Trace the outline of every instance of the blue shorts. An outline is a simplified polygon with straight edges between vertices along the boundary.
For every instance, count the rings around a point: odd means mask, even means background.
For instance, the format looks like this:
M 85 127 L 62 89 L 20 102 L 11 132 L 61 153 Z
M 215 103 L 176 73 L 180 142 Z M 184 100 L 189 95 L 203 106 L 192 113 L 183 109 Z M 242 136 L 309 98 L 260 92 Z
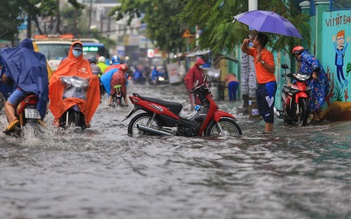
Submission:
M 16 89 L 10 96 L 7 101 L 12 105 L 17 106 L 20 102 L 25 96 L 25 94 L 22 90 L 18 89 Z
M 267 82 L 269 83 L 262 84 L 258 84 L 258 86 L 256 92 L 257 103 L 258 107 L 259 113 L 263 118 L 265 122 L 270 123 L 274 123 L 274 108 L 275 96 L 277 88 L 277 83 L 275 82 Z

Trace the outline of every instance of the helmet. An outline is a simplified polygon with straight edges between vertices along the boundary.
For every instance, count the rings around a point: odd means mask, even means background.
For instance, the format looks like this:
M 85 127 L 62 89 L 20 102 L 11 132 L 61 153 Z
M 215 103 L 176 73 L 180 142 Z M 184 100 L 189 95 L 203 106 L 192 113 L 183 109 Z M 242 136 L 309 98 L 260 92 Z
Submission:
M 95 63 L 96 65 L 96 58 L 95 57 L 91 57 L 89 60 L 90 63 Z
M 118 56 L 114 55 L 111 59 L 112 64 L 120 64 L 120 58 Z
M 297 46 L 293 48 L 292 53 L 294 55 L 299 55 L 300 54 L 305 50 L 304 47 L 301 46 Z
M 121 64 L 119 67 L 119 68 L 121 71 L 126 72 L 128 70 L 128 66 L 125 64 Z
M 106 62 L 106 58 L 103 56 L 101 56 L 98 58 L 98 62 L 102 62 L 105 63 Z

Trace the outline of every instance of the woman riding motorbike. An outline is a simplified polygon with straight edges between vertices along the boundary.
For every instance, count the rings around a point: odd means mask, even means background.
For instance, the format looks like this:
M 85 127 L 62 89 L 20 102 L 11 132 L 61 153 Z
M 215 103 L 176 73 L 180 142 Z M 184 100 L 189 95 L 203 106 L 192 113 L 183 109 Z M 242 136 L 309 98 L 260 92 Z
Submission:
M 96 75 L 93 74 L 88 60 L 83 58 L 82 49 L 82 44 L 79 40 L 72 43 L 67 58 L 63 59 L 58 68 L 50 80 L 49 90 L 50 98 L 50 109 L 55 119 L 54 123 L 59 126 L 58 122 L 60 117 L 63 113 L 74 105 L 78 105 L 80 111 L 84 114 L 85 118 L 86 127 L 89 128 L 91 119 L 97 108 L 100 102 L 99 79 Z M 72 97 L 63 99 L 64 86 L 61 82 L 61 77 L 65 76 L 74 76 L 83 78 L 87 78 L 89 80 L 89 84 L 88 88 L 86 92 L 86 100 L 78 98 Z

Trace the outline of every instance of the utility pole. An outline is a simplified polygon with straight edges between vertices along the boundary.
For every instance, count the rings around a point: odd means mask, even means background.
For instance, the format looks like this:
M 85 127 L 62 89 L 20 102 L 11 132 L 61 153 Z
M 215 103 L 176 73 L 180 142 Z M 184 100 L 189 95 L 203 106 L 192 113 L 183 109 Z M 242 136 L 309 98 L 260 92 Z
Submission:
M 250 11 L 259 9 L 258 8 L 258 1 L 256 0 L 248 0 L 248 10 Z
M 56 17 L 56 28 L 55 32 L 56 34 L 61 33 L 60 28 L 60 0 L 57 0 L 56 3 L 57 8 Z
M 243 113 L 247 113 L 249 114 L 249 118 L 253 117 L 252 111 L 253 107 L 255 109 L 258 107 L 252 103 L 256 103 L 256 79 L 254 63 L 253 59 L 254 58 L 243 52 L 241 54 L 241 87 L 242 95 L 243 109 Z M 258 1 L 256 0 L 248 0 L 248 11 L 257 10 Z M 254 33 L 254 29 L 250 27 L 249 28 L 249 33 L 250 35 Z
M 88 28 L 88 32 L 89 38 L 91 34 L 91 29 L 90 31 L 91 26 L 91 22 L 92 18 L 91 19 L 92 14 L 91 16 L 92 12 L 92 1 L 94 0 L 90 0 L 89 13 L 89 19 Z

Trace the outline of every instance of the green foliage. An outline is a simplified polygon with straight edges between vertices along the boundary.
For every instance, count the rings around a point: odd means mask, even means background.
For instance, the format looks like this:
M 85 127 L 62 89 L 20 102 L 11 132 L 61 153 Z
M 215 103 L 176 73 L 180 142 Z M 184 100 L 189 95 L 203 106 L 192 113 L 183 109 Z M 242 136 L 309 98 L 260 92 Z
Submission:
M 74 8 L 79 9 L 84 9 L 85 7 L 85 5 L 80 3 L 76 0 L 68 0 L 68 1 Z
M 5 0 L 1 2 L 0 13 L 0 38 L 2 39 L 14 41 L 17 37 L 18 33 L 17 27 L 24 22 L 26 18 L 31 18 L 38 26 L 38 17 L 54 16 L 58 10 L 57 5 L 57 0 L 44 0 L 46 1 L 38 0 Z M 70 4 L 79 9 L 84 8 L 84 5 L 80 3 L 76 0 L 67 0 Z M 28 25 L 30 28 L 30 23 Z M 38 30 L 40 28 L 37 26 Z
M 40 3 L 39 7 L 39 11 L 38 15 L 44 17 L 50 16 L 54 16 L 57 9 L 56 0 L 49 0 L 41 1 L 43 0 L 38 0 L 39 4 Z
M 238 14 L 248 11 L 248 0 L 209 0 L 200 2 L 197 0 L 188 0 L 183 10 L 178 16 L 180 22 L 188 27 L 193 26 L 199 26 L 203 31 L 197 43 L 200 49 L 205 49 L 209 48 L 216 53 L 220 53 L 223 51 L 231 52 L 235 45 L 240 45 L 243 39 L 248 36 L 248 26 L 236 21 L 233 24 L 233 17 Z M 282 16 L 286 18 L 294 24 L 307 42 L 309 42 L 309 32 L 308 17 L 301 14 L 292 3 L 294 1 L 269 0 L 264 1 L 258 1 L 258 9 L 263 10 L 274 11 Z M 271 38 L 269 46 L 276 51 L 290 51 L 293 45 L 296 45 L 302 43 L 300 39 L 272 34 L 268 34 Z M 290 2 L 287 4 L 283 2 Z
M 86 20 L 88 20 L 88 19 L 87 15 L 83 16 L 82 10 L 76 8 L 72 6 L 65 5 L 61 11 L 61 17 L 63 25 L 63 29 L 61 31 L 64 33 L 70 33 L 74 34 L 78 33 L 82 33 L 86 32 L 88 28 Z
M 0 39 L 14 41 L 18 32 L 17 27 L 22 23 L 23 23 L 25 15 L 22 10 L 18 7 L 18 0 L 13 0 L 9 1 L 4 1 L 1 3 L 0 12 Z
M 335 88 L 335 92 L 334 95 L 335 101 L 339 101 L 341 102 L 343 101 L 343 97 L 342 90 L 339 86 L 338 83 Z
M 116 45 L 115 41 L 111 39 L 106 37 L 100 33 L 98 29 L 95 29 L 91 30 L 91 31 L 90 35 L 85 35 L 82 37 L 86 37 L 90 38 L 88 37 L 94 38 L 98 40 L 99 40 L 99 42 L 104 44 L 105 48 L 110 48 L 115 46 Z
M 247 1 L 239 3 L 240 1 L 225 0 L 225 1 L 209 0 L 199 4 L 199 2 L 195 0 L 189 0 L 186 5 L 183 11 L 178 15 L 179 21 L 187 27 L 196 26 L 201 30 L 201 35 L 197 42 L 193 43 L 192 47 L 194 47 L 197 43 L 200 49 L 210 49 L 215 53 L 220 53 L 224 50 L 231 51 L 233 47 L 239 43 L 244 37 L 248 35 L 248 27 L 238 22 L 233 22 L 233 16 L 247 10 Z
M 168 52 L 172 52 L 181 51 L 185 49 L 185 40 L 182 38 L 183 30 L 181 29 L 176 16 L 183 8 L 183 1 L 163 0 L 122 0 L 121 5 L 116 7 L 110 12 L 109 16 L 116 15 L 116 20 L 120 20 L 126 17 L 127 18 L 127 24 L 130 25 L 133 18 L 141 18 L 143 22 L 147 25 L 146 32 L 146 36 L 156 43 L 156 45 L 162 50 Z M 142 18 L 142 14 L 144 17 Z
M 61 11 L 61 15 L 62 21 L 64 24 L 64 26 L 62 30 L 63 33 L 70 33 L 74 34 L 78 33 L 80 34 L 76 37 L 85 38 L 94 38 L 98 40 L 105 45 L 105 48 L 109 48 L 114 46 L 116 45 L 115 41 L 106 37 L 102 34 L 100 33 L 98 29 L 94 29 L 90 30 L 86 21 L 89 19 L 89 14 L 82 12 L 84 11 L 80 8 L 76 8 L 72 6 L 66 5 L 65 6 Z M 77 23 L 75 28 L 74 19 L 71 19 L 76 12 L 76 17 Z

